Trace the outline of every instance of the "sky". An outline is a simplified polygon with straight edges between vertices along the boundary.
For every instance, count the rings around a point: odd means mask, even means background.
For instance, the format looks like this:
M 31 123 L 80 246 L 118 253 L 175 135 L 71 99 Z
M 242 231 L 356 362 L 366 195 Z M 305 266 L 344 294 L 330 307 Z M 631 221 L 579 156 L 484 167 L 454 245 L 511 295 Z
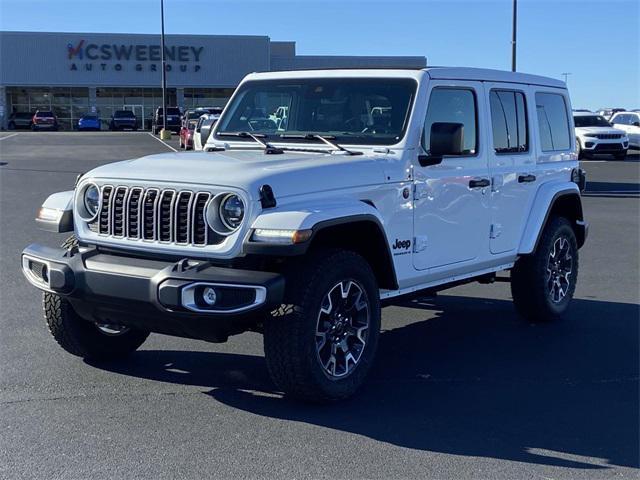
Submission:
M 430 65 L 467 66 L 509 70 L 511 66 L 511 28 L 512 0 L 325 0 L 321 1 L 245 0 L 165 0 L 165 32 L 180 34 L 268 35 L 272 40 L 296 40 L 298 55 L 423 55 Z M 562 73 L 569 72 L 568 83 L 574 108 L 624 107 L 628 109 L 640 107 L 640 0 L 518 0 L 518 71 L 564 79 Z M 27 31 L 134 33 L 154 33 L 160 30 L 159 0 L 0 0 L 0 30 Z

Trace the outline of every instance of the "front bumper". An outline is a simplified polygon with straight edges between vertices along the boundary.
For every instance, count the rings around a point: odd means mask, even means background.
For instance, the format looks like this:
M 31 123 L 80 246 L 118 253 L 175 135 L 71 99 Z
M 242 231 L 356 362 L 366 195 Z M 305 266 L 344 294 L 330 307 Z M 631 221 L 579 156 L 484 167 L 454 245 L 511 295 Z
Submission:
M 582 143 L 582 147 L 585 152 L 600 154 L 610 154 L 621 153 L 627 150 L 629 146 L 629 142 L 628 138 L 624 137 L 622 139 L 610 140 L 605 140 L 589 137 L 585 137 Z
M 278 273 L 241 270 L 214 266 L 205 261 L 185 259 L 175 262 L 148 259 L 102 252 L 95 247 L 69 250 L 32 244 L 23 250 L 22 257 L 23 274 L 36 288 L 66 297 L 81 317 L 91 322 L 125 325 L 160 333 L 218 342 L 226 340 L 228 336 L 253 328 L 266 313 L 282 303 L 285 279 Z M 211 304 L 212 295 L 216 300 Z M 206 295 L 209 288 L 208 302 Z

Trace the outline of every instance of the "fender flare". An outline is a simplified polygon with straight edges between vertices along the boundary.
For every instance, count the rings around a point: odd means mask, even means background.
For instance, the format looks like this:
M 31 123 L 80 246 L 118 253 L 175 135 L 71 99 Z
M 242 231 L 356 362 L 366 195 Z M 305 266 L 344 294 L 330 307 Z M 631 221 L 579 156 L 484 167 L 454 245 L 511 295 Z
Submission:
M 374 206 L 363 201 L 348 199 L 342 201 L 331 201 L 323 203 L 311 203 L 280 206 L 276 209 L 267 211 L 256 218 L 252 224 L 243 246 L 244 253 L 249 254 L 287 257 L 305 254 L 320 233 L 330 228 L 362 222 L 367 222 L 375 226 L 384 242 L 385 247 L 381 255 L 383 264 L 387 266 L 391 284 L 397 285 L 397 279 L 393 257 L 391 253 L 382 215 Z M 283 245 L 259 243 L 251 241 L 251 233 L 255 228 L 294 230 L 312 230 L 311 237 L 305 242 L 294 245 Z
M 560 199 L 568 197 L 577 197 L 579 207 L 576 213 L 576 224 L 573 226 L 574 230 L 581 229 L 585 230 L 581 241 L 579 238 L 579 248 L 583 244 L 586 237 L 588 225 L 584 221 L 583 212 L 580 197 L 580 191 L 577 184 L 570 182 L 563 182 L 559 183 L 551 183 L 541 186 L 534 199 L 520 243 L 518 251 L 519 256 L 533 253 L 536 249 L 540 239 L 541 235 L 556 202 Z

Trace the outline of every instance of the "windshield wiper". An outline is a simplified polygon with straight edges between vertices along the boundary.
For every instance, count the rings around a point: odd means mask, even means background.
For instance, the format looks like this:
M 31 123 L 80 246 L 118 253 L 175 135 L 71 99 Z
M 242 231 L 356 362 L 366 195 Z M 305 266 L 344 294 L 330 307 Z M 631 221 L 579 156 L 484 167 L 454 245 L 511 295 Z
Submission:
M 349 155 L 362 155 L 362 152 L 349 150 L 343 147 L 335 142 L 331 140 L 336 138 L 333 136 L 324 136 L 317 134 L 307 133 L 309 134 L 282 134 L 279 136 L 283 139 L 296 139 L 319 140 L 332 147 L 337 150 L 341 151 Z
M 280 154 L 285 153 L 283 149 L 276 147 L 272 145 L 268 142 L 260 139 L 262 138 L 266 138 L 266 135 L 262 134 L 254 134 L 247 132 L 221 132 L 216 135 L 223 136 L 233 136 L 241 138 L 251 138 L 257 143 L 264 147 L 265 154 Z

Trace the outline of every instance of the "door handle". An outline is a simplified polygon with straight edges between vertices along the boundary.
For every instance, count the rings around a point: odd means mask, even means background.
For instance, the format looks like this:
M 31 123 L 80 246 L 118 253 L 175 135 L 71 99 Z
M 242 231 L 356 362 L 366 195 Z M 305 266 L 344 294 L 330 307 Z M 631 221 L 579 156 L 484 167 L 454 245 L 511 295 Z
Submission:
M 536 178 L 536 176 L 531 174 L 528 174 L 524 175 L 519 175 L 518 178 L 518 182 L 521 183 L 526 183 L 535 182 Z
M 491 185 L 491 183 L 489 179 L 483 178 L 481 179 L 474 179 L 469 181 L 469 188 L 485 188 Z

